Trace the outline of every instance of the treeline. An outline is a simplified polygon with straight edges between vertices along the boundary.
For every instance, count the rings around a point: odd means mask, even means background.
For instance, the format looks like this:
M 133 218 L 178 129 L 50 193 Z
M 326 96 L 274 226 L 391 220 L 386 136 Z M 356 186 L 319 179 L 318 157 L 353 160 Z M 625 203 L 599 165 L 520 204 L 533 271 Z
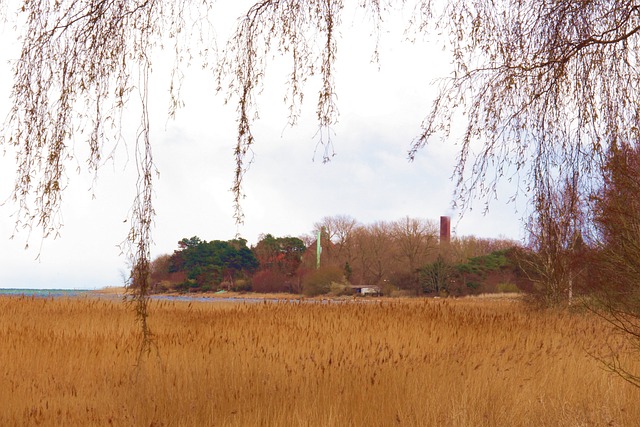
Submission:
M 450 242 L 439 242 L 439 225 L 434 221 L 406 217 L 396 221 L 362 224 L 350 216 L 323 217 L 315 226 L 311 235 L 296 237 L 275 237 L 270 234 L 263 235 L 254 247 L 249 248 L 245 239 L 207 242 L 196 237 L 181 240 L 173 254 L 160 256 L 152 262 L 151 282 L 156 292 L 172 291 L 189 292 L 222 290 L 288 293 L 314 295 L 330 293 L 336 295 L 351 294 L 363 288 L 372 288 L 385 295 L 403 294 L 407 295 L 440 294 L 466 295 L 485 292 L 514 291 L 527 286 L 513 256 L 519 246 L 516 241 L 504 239 L 487 239 L 472 237 L 453 238 Z M 321 252 L 317 253 L 319 235 Z
M 247 247 L 247 241 L 243 239 L 236 239 L 228 241 L 222 241 L 216 240 L 208 242 L 196 237 L 182 239 L 178 243 L 179 248 L 171 255 L 162 255 L 153 260 L 151 267 L 151 282 L 156 291 L 176 290 L 181 291 L 197 290 L 202 291 L 212 291 L 239 282 L 241 286 L 259 266 L 253 251 Z

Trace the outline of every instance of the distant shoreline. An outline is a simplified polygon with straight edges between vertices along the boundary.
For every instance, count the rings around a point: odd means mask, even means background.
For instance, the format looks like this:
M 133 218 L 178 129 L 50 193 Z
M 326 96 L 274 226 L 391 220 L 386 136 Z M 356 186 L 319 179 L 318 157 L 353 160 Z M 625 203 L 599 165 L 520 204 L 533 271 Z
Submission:
M 225 299 L 271 299 L 286 300 L 309 299 L 345 299 L 344 297 L 334 297 L 328 296 L 312 298 L 304 296 L 300 294 L 278 293 L 258 293 L 246 292 L 242 293 L 238 292 L 226 292 L 188 292 L 184 293 L 174 292 L 153 293 L 149 296 L 186 298 Z M 124 296 L 128 291 L 123 287 L 108 287 L 89 291 L 90 294 L 101 296 Z M 346 298 L 350 299 L 351 297 Z
M 314 297 L 306 297 L 300 294 L 278 293 L 224 292 L 190 292 L 186 293 L 170 292 L 151 294 L 151 299 L 168 299 L 198 301 L 235 301 L 239 302 L 282 301 L 334 301 L 338 302 L 357 301 L 388 301 L 434 299 L 440 298 L 424 295 L 420 297 L 371 297 L 322 295 Z M 0 297 L 6 296 L 12 297 L 61 298 L 76 298 L 80 297 L 118 299 L 122 299 L 129 293 L 125 287 L 108 287 L 97 289 L 36 289 L 0 288 Z M 475 300 L 484 299 L 521 300 L 522 294 L 499 293 L 501 294 L 486 294 L 462 297 L 462 299 L 471 299 Z
M 185 299 L 214 300 L 212 299 L 227 300 L 279 300 L 284 301 L 307 300 L 316 300 L 321 301 L 325 300 L 340 301 L 360 300 L 373 301 L 390 301 L 432 299 L 441 299 L 436 296 L 423 295 L 419 297 L 412 296 L 408 297 L 391 297 L 379 296 L 375 297 L 347 296 L 340 296 L 322 295 L 314 297 L 307 297 L 301 294 L 277 293 L 229 292 L 189 292 L 185 293 L 173 292 L 153 293 L 150 297 Z M 459 297 L 452 297 L 455 299 L 489 299 L 522 300 L 522 293 L 493 293 Z M 113 296 L 124 297 L 127 291 L 124 287 L 109 287 L 90 291 L 88 293 L 98 296 Z

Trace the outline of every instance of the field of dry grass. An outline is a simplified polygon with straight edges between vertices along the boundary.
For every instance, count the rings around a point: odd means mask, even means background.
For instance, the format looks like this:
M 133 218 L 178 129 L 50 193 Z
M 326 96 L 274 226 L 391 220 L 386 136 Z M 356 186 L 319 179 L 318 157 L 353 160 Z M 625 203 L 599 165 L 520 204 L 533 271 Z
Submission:
M 237 304 L 157 301 L 152 304 L 151 325 L 158 348 L 136 366 L 139 338 L 131 308 L 116 300 L 91 298 L 47 299 L 0 297 L 0 425 L 107 426 L 472 426 L 628 426 L 640 423 L 640 391 L 604 370 L 587 352 L 607 352 L 606 343 L 623 352 L 624 342 L 588 313 L 543 312 L 531 311 L 514 301 L 481 299 L 324 304 L 295 303 Z M 626 362 L 631 367 L 640 368 L 631 353 Z

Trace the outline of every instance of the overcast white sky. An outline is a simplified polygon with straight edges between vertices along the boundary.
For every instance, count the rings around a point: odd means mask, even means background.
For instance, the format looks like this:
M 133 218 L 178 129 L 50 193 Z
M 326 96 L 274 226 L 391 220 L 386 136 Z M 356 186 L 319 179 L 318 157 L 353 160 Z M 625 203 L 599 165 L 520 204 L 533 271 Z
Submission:
M 157 67 L 151 93 L 154 154 L 160 177 L 155 184 L 156 217 L 153 255 L 174 252 L 180 239 L 196 235 L 205 240 L 230 240 L 238 233 L 253 244 L 261 233 L 296 236 L 311 233 L 314 223 L 326 216 L 349 215 L 363 223 L 396 220 L 406 216 L 438 220 L 439 216 L 450 213 L 453 184 L 450 179 L 457 150 L 453 142 L 435 143 L 421 151 L 413 163 L 407 161 L 407 150 L 429 108 L 434 95 L 433 79 L 447 73 L 447 59 L 436 43 L 402 44 L 402 31 L 390 32 L 384 39 L 380 69 L 370 62 L 373 42 L 357 32 L 347 16 L 343 24 L 336 78 L 340 119 L 333 138 L 336 156 L 326 165 L 316 153 L 315 93 L 310 85 L 299 126 L 287 128 L 286 106 L 282 102 L 286 76 L 277 66 L 268 71 L 267 87 L 259 98 L 261 119 L 254 124 L 254 162 L 245 178 L 244 224 L 238 227 L 233 218 L 231 187 L 234 167 L 235 105 L 223 106 L 222 96 L 216 96 L 210 72 L 192 69 L 186 75 L 183 94 L 186 106 L 174 121 L 166 120 L 168 70 Z M 133 199 L 136 171 L 130 152 L 123 145 L 113 161 L 103 166 L 92 199 L 90 175 L 70 173 L 71 184 L 64 194 L 64 225 L 59 238 L 42 241 L 38 233 L 19 232 L 13 240 L 15 205 L 9 202 L 0 207 L 0 288 L 96 288 L 121 285 L 127 263 L 117 246 L 126 237 L 128 212 Z M 520 218 L 526 206 L 505 203 L 514 190 L 506 184 L 485 217 L 481 201 L 461 219 L 453 218 L 455 234 L 522 239 Z M 12 153 L 0 158 L 0 201 L 7 199 L 12 189 L 15 163 Z M 0 54 L 0 89 L 6 94 L 0 98 L 0 116 L 6 116 L 10 85 L 9 49 Z

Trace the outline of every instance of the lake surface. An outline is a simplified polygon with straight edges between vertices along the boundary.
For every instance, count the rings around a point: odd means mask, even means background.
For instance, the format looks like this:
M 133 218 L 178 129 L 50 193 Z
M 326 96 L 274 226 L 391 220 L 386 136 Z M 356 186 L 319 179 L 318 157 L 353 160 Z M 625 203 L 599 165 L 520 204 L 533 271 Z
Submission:
M 0 296 L 18 296 L 41 297 L 45 298 L 54 297 L 72 297 L 84 295 L 88 295 L 91 290 L 79 290 L 57 289 L 12 289 L 0 288 Z
M 295 303 L 328 304 L 354 302 L 349 300 L 321 299 L 300 299 L 296 297 L 285 299 L 245 296 L 232 296 L 228 297 L 220 296 L 215 297 L 199 296 L 198 294 L 170 295 L 156 294 L 149 297 L 153 300 L 180 301 L 191 301 L 217 303 L 223 302 L 244 303 Z M 118 294 L 104 294 L 89 290 L 49 289 L 14 289 L 0 288 L 0 297 L 7 296 L 21 296 L 41 298 L 89 297 L 95 298 L 122 299 L 122 295 Z M 360 299 L 356 302 L 372 302 L 375 300 L 368 300 Z
M 48 289 L 24 289 L 0 288 L 0 297 L 5 296 L 19 296 L 48 298 L 71 297 L 88 296 L 92 297 L 116 299 L 122 299 L 122 295 L 114 294 L 105 294 L 97 293 L 91 290 Z M 149 297 L 154 300 L 185 301 L 216 302 L 238 302 L 243 303 L 280 302 L 284 300 L 265 298 L 241 297 L 206 297 L 195 294 L 187 295 L 168 295 L 156 294 Z M 293 297 L 291 301 L 296 300 Z

